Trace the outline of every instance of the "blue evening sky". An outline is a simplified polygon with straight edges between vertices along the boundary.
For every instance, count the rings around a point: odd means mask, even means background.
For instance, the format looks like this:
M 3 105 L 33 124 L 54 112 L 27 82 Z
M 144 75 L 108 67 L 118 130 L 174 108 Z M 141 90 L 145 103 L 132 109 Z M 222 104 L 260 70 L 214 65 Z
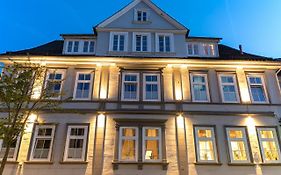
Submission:
M 281 0 L 154 0 L 152 1 L 173 17 L 190 29 L 193 36 L 223 37 L 222 43 L 237 48 L 239 44 L 242 44 L 245 51 L 248 52 L 273 57 L 281 57 Z M 59 34 L 64 33 L 91 33 L 94 26 L 130 2 L 132 0 L 0 0 L 0 53 L 33 47 L 60 38 Z

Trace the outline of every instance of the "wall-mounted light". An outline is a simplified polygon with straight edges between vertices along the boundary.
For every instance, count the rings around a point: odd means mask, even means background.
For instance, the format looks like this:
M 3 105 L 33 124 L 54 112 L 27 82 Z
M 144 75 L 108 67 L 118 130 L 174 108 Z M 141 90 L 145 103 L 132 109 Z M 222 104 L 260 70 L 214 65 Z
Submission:
M 106 116 L 102 113 L 98 115 L 97 120 L 97 127 L 99 128 L 103 128 L 105 125 Z

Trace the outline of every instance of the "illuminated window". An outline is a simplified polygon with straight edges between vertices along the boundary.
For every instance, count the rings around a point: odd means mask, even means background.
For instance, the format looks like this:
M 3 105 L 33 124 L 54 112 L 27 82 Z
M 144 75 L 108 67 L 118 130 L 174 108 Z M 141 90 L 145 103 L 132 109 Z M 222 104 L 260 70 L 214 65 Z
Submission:
M 158 74 L 144 74 L 143 80 L 144 84 L 143 87 L 144 100 L 147 101 L 160 101 L 160 75 Z
M 143 130 L 143 145 L 144 143 L 143 150 L 143 160 L 146 161 L 159 161 L 161 158 L 161 130 L 160 128 L 150 127 L 144 127 Z
M 95 42 L 93 41 L 84 41 L 83 50 L 84 53 L 94 53 Z
M 276 130 L 275 128 L 265 128 L 259 127 L 257 129 L 259 141 L 260 146 L 263 160 L 264 163 L 279 163 L 281 162 L 280 155 L 280 147 Z
M 223 102 L 230 103 L 235 103 L 239 102 L 239 97 L 237 85 L 236 78 L 234 74 L 220 74 L 219 77 L 220 86 L 221 94 Z
M 64 161 L 85 161 L 86 159 L 86 152 L 87 144 L 88 130 L 88 126 L 68 126 L 66 142 L 65 148 Z
M 9 151 L 7 160 L 10 161 L 16 161 L 17 155 L 19 148 L 20 141 L 21 137 L 20 136 L 15 140 L 14 140 L 10 146 L 10 150 Z M 0 162 L 3 158 L 6 150 L 7 145 L 1 138 L 0 140 Z
M 203 44 L 203 51 L 204 55 L 209 56 L 215 56 L 215 45 L 213 44 Z
M 231 161 L 233 163 L 249 163 L 251 162 L 250 158 L 250 154 L 248 140 L 246 133 L 246 129 L 243 127 L 236 127 L 232 128 L 226 128 L 227 135 L 228 145 Z
M 174 39 L 173 34 L 165 33 L 157 33 L 156 36 L 156 52 L 174 52 Z
M 128 37 L 128 33 L 124 32 L 111 32 L 110 39 L 110 51 L 122 52 L 127 51 L 127 45 Z
M 134 127 L 122 127 L 120 128 L 119 145 L 119 149 L 120 147 L 119 154 L 119 160 L 122 161 L 137 161 L 137 157 L 138 141 L 138 128 Z
M 30 158 L 31 161 L 50 161 L 51 159 L 51 155 L 53 144 L 55 129 L 55 125 L 36 125 L 35 130 L 35 132 L 33 138 L 32 147 Z
M 151 34 L 149 33 L 133 33 L 133 51 L 138 52 L 150 52 L 151 50 Z
M 59 99 L 61 96 L 62 91 L 62 87 L 65 71 L 66 70 L 48 70 L 47 72 L 47 76 L 45 85 L 45 89 L 47 98 L 54 99 Z
M 74 92 L 74 99 L 84 100 L 88 100 L 91 99 L 92 86 L 93 78 L 93 73 L 89 72 L 78 72 L 76 76 L 76 80 Z
M 253 103 L 267 103 L 268 101 L 268 100 L 265 87 L 263 76 L 259 75 L 247 75 L 248 84 L 250 93 L 251 93 L 251 99 Z
M 122 77 L 122 100 L 132 101 L 136 101 L 139 100 L 139 73 L 124 73 Z
M 207 74 L 203 74 L 191 73 L 190 75 L 191 79 L 191 83 L 192 97 L 193 102 L 208 102 L 210 101 L 208 85 L 207 78 Z
M 200 162 L 218 162 L 217 151 L 216 144 L 216 140 L 215 136 L 214 127 L 195 127 L 195 141 L 196 145 L 197 161 Z

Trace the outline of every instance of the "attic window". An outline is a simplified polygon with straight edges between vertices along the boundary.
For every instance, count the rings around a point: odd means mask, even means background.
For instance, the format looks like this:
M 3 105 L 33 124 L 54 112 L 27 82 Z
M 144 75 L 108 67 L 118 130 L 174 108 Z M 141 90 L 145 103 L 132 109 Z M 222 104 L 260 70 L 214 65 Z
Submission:
M 149 14 L 148 15 L 148 10 L 144 9 L 137 9 L 135 10 L 134 21 L 139 22 L 148 22 Z

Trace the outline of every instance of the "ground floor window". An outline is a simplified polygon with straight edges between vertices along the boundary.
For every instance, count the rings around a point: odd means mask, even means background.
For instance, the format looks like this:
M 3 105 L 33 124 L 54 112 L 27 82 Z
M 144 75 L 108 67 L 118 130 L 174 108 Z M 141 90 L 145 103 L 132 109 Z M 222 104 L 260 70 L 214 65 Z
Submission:
M 276 128 L 258 127 L 257 128 L 258 136 L 261 152 L 261 153 L 263 160 L 264 163 L 280 163 L 280 147 L 278 138 Z
M 17 155 L 19 149 L 20 141 L 21 137 L 20 136 L 15 140 L 13 141 L 10 147 L 10 148 L 7 160 L 10 161 L 16 161 Z M 1 138 L 0 141 L 0 160 L 2 160 L 4 156 L 6 151 L 7 145 Z
M 201 162 L 210 163 L 218 162 L 217 150 L 215 132 L 215 127 L 213 126 L 195 126 L 194 128 L 195 134 L 195 138 L 196 152 L 197 162 Z

